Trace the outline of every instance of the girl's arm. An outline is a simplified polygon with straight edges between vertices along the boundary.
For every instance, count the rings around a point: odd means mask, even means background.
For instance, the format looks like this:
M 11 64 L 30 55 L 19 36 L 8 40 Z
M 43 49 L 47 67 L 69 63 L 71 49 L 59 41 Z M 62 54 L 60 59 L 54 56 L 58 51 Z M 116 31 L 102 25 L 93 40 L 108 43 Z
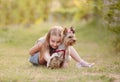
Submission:
M 46 61 L 47 63 L 50 59 L 50 55 L 48 50 L 47 50 L 44 56 L 44 58 Z
M 36 44 L 30 49 L 29 54 L 32 55 L 34 55 L 37 51 L 38 53 L 40 49 L 42 44 L 43 43 L 39 42 Z

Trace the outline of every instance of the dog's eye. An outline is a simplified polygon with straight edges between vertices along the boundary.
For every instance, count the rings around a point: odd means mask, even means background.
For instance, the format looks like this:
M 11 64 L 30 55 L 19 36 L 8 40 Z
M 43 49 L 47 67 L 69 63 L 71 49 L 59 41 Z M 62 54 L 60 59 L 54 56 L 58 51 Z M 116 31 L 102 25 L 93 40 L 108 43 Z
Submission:
M 70 38 L 72 38 L 72 36 L 67 37 Z

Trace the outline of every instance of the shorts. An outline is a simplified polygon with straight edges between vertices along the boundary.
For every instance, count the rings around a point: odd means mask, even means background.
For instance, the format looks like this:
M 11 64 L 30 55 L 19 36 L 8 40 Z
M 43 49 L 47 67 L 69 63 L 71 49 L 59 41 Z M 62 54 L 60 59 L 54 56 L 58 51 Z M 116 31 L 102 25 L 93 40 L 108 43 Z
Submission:
M 41 53 L 38 52 L 36 53 L 32 56 L 30 57 L 29 62 L 30 62 L 34 65 L 39 65 L 39 54 Z

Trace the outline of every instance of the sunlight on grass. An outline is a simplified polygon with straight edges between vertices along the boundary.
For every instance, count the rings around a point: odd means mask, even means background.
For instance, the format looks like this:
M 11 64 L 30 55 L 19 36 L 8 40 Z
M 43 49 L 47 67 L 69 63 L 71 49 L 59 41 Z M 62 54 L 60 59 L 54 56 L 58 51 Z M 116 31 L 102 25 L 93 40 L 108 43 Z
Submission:
M 110 35 L 108 31 L 106 34 L 106 30 L 98 27 L 97 29 L 94 24 L 81 26 L 76 24 L 76 28 L 77 32 L 76 31 L 77 42 L 75 46 L 74 45 L 75 48 L 83 59 L 90 62 L 95 62 L 95 66 L 91 68 L 76 68 L 75 61 L 72 60 L 70 63 L 69 68 L 63 69 L 54 69 L 52 70 L 45 67 L 37 66 L 39 67 L 32 66 L 32 64 L 28 62 L 29 56 L 28 51 L 34 44 L 37 39 L 45 34 L 53 24 L 48 24 L 47 26 L 45 22 L 43 24 L 35 26 L 34 25 L 28 28 L 21 27 L 19 28 L 9 27 L 11 28 L 1 28 L 0 31 L 0 82 L 48 82 L 96 82 L 114 82 L 115 79 L 120 80 L 119 76 L 120 70 L 120 61 L 119 63 L 120 58 L 119 57 L 120 55 L 116 55 L 115 53 L 111 53 L 110 48 L 111 50 L 111 48 L 108 41 L 110 40 Z M 71 24 L 66 24 L 67 27 Z

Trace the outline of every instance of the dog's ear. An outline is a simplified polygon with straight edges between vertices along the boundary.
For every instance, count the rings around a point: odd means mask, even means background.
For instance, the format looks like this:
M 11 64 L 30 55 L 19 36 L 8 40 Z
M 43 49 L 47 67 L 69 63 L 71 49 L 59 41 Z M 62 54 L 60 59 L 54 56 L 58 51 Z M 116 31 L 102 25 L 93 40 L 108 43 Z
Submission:
M 74 34 L 75 32 L 75 28 L 71 26 L 70 29 Z
M 67 32 L 68 30 L 65 26 L 63 33 L 65 35 Z

